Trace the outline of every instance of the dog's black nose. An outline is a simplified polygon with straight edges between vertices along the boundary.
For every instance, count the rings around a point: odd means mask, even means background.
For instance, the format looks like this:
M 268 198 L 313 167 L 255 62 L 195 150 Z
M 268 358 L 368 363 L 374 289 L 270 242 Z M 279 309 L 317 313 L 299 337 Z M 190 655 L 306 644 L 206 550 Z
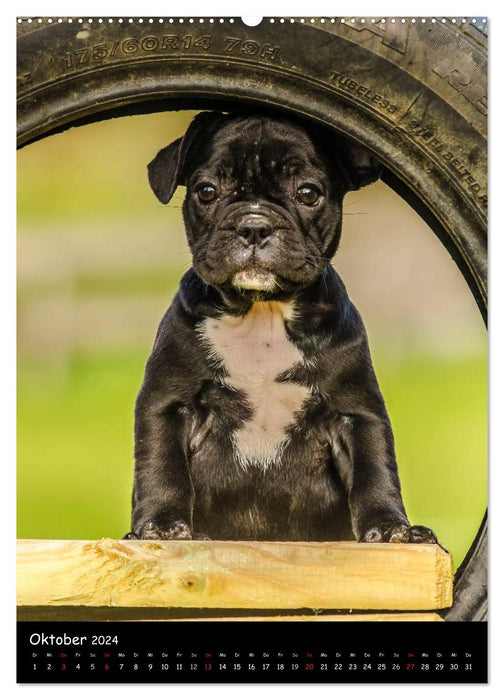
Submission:
M 236 229 L 237 234 L 242 238 L 247 245 L 254 245 L 263 246 L 267 240 L 273 233 L 273 229 L 270 222 L 265 216 L 258 214 L 249 214 L 238 222 Z

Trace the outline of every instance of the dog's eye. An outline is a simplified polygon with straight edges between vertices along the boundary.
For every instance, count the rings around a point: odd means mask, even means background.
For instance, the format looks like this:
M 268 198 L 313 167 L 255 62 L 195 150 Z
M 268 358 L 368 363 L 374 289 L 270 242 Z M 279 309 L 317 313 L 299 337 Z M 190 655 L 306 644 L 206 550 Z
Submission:
M 321 196 L 321 192 L 315 187 L 311 185 L 304 185 L 297 190 L 296 197 L 297 201 L 305 205 L 309 206 L 313 206 L 318 203 Z
M 217 194 L 216 188 L 212 185 L 208 184 L 203 184 L 205 185 L 200 186 L 197 192 L 200 200 L 205 203 L 210 203 L 216 198 Z

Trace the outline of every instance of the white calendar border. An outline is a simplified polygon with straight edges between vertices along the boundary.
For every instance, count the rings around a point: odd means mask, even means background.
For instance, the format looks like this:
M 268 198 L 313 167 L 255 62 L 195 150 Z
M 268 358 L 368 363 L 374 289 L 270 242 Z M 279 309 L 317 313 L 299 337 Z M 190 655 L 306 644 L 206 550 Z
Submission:
M 499 95 L 499 66 L 504 65 L 502 52 L 504 46 L 503 9 L 493 3 L 424 1 L 413 6 L 403 2 L 330 2 L 326 0 L 309 0 L 306 8 L 299 2 L 280 0 L 207 1 L 185 0 L 179 4 L 147 0 L 143 2 L 97 2 L 93 0 L 74 2 L 21 2 L 11 9 L 2 9 L 4 50 L 7 60 L 3 66 L 2 85 L 12 91 L 12 98 L 4 101 L 2 137 L 7 140 L 3 150 L 3 226 L 0 259 L 3 267 L 0 274 L 3 328 L 7 328 L 0 352 L 3 396 L 2 444 L 8 446 L 4 455 L 4 498 L 9 504 L 2 509 L 2 532 L 9 562 L 15 562 L 15 385 L 14 381 L 15 353 L 15 243 L 12 236 L 15 226 L 15 153 L 13 147 L 15 128 L 15 16 L 115 16 L 122 15 L 203 17 L 238 16 L 339 16 L 372 17 L 377 15 L 393 17 L 425 16 L 434 17 L 489 16 L 491 69 L 490 134 L 490 193 L 497 203 L 501 200 L 498 161 L 503 152 L 503 139 L 498 127 L 502 124 L 502 100 Z M 491 697 L 503 697 L 504 663 L 499 657 L 504 626 L 502 584 L 504 569 L 500 538 L 503 531 L 504 510 L 498 500 L 504 497 L 504 469 L 503 443 L 496 438 L 502 433 L 503 409 L 498 396 L 504 394 L 504 336 L 503 332 L 504 276 L 501 270 L 504 263 L 503 216 L 490 195 L 490 224 L 491 246 L 490 269 L 490 334 L 491 381 L 490 394 L 491 530 L 490 584 L 494 594 L 490 599 L 490 686 L 430 685 L 375 684 L 370 686 L 361 684 L 293 685 L 281 691 L 278 685 L 184 685 L 183 691 L 179 686 L 147 685 L 151 697 L 178 695 L 197 695 L 205 700 L 235 698 L 236 694 L 246 700 L 259 693 L 264 697 L 283 692 L 289 692 L 289 700 L 305 699 L 307 695 L 332 699 L 337 695 L 357 697 L 373 695 L 373 700 L 408 697 L 448 698 L 452 692 L 462 699 L 481 694 Z M 12 574 L 3 589 L 4 621 L 1 648 L 2 686 L 15 696 L 35 696 L 39 699 L 63 697 L 111 697 L 117 692 L 123 698 L 137 697 L 142 690 L 142 685 L 73 686 L 35 685 L 16 686 L 14 682 L 15 656 L 15 582 Z

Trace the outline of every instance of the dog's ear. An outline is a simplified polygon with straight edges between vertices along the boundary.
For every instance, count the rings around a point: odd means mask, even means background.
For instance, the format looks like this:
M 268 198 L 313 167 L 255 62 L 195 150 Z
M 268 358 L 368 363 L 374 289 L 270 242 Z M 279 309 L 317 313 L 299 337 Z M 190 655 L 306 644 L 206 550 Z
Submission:
M 183 142 L 183 138 L 179 138 L 168 146 L 159 151 L 153 160 L 148 165 L 148 176 L 150 185 L 155 195 L 163 204 L 167 204 L 172 197 L 178 183 L 178 175 L 181 147 Z
M 158 152 L 154 159 L 148 165 L 148 176 L 150 185 L 157 198 L 164 204 L 168 203 L 172 197 L 177 186 L 185 183 L 185 167 L 190 149 L 202 135 L 209 136 L 215 132 L 225 117 L 221 112 L 202 112 L 197 115 L 189 126 L 184 136 L 178 139 Z
M 311 127 L 309 131 L 311 135 L 315 140 L 319 150 L 323 154 L 329 165 L 336 166 L 340 174 L 343 174 L 344 184 L 345 191 L 357 190 L 379 179 L 383 170 L 383 166 L 367 148 L 358 143 L 325 128 L 315 128 Z
M 344 140 L 339 140 L 338 149 L 342 162 L 348 176 L 347 186 L 348 190 L 357 190 L 366 185 L 370 184 L 378 179 L 382 173 L 383 167 L 371 152 L 363 146 Z

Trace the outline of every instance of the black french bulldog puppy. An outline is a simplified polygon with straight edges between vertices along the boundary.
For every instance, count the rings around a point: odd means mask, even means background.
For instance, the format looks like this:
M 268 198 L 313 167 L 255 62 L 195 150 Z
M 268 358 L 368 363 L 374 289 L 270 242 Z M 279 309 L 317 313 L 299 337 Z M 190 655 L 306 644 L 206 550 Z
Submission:
M 435 534 L 426 527 L 411 527 L 402 502 L 391 427 L 374 372 L 363 323 L 330 261 L 340 241 L 343 195 L 377 179 L 381 169 L 370 153 L 317 128 L 270 116 L 208 112 L 197 115 L 184 136 L 160 151 L 148 167 L 151 188 L 162 203 L 168 204 L 178 184 L 188 187 L 182 211 L 193 262 L 160 325 L 136 405 L 136 464 L 131 539 L 313 540 L 322 541 L 356 539 L 367 542 L 437 542 Z

